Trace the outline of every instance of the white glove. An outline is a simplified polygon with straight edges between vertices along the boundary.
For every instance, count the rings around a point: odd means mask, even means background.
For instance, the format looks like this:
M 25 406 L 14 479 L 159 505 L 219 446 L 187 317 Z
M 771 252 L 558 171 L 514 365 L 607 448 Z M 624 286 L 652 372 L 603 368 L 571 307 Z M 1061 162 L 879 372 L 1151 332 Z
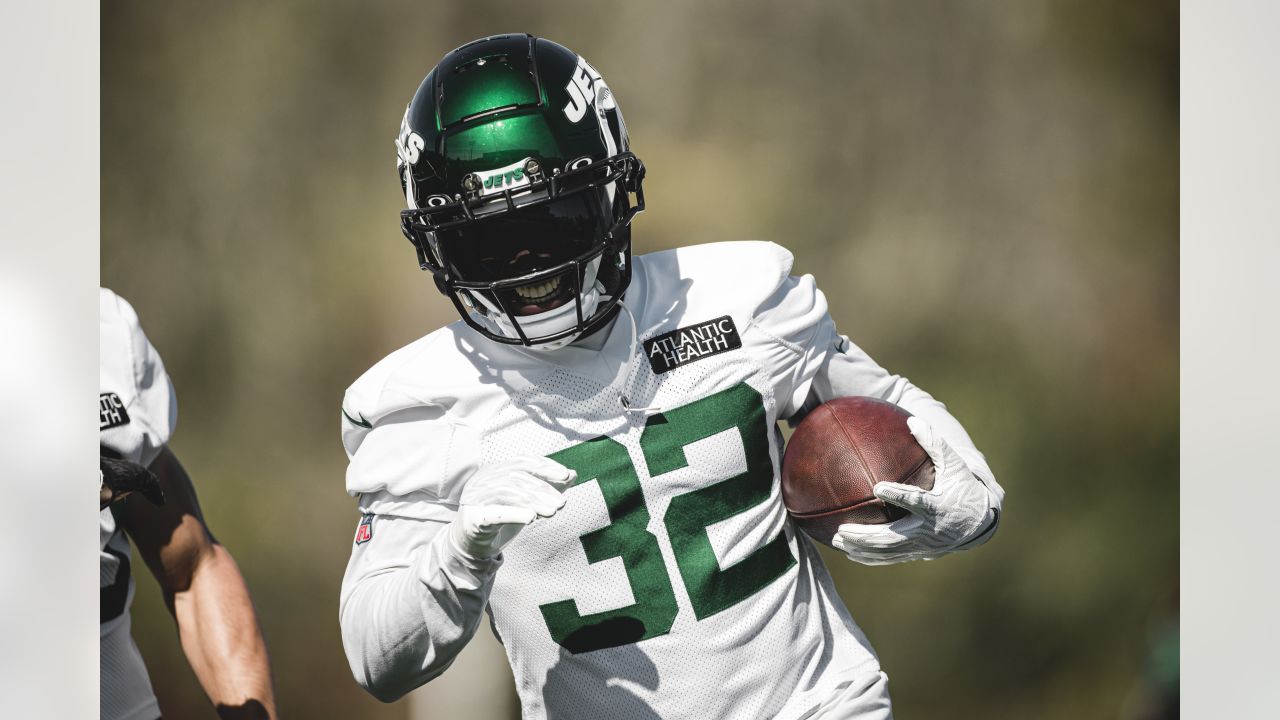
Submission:
M 576 480 L 576 472 L 547 457 L 519 456 L 500 463 L 481 468 L 467 482 L 461 494 L 459 512 L 450 525 L 450 535 L 454 548 L 467 556 L 481 559 L 494 557 L 527 525 L 539 517 L 551 517 L 566 503 L 562 493 Z
M 919 559 L 929 560 L 965 547 L 980 544 L 990 537 L 999 517 L 998 502 L 983 482 L 974 475 L 954 449 L 922 419 L 912 415 L 908 420 L 909 429 L 935 465 L 934 487 L 928 491 L 906 484 L 886 482 L 877 483 L 872 489 L 877 498 L 907 510 L 912 514 L 884 525 L 843 524 L 839 528 L 831 543 L 853 560 L 868 565 L 889 564 Z

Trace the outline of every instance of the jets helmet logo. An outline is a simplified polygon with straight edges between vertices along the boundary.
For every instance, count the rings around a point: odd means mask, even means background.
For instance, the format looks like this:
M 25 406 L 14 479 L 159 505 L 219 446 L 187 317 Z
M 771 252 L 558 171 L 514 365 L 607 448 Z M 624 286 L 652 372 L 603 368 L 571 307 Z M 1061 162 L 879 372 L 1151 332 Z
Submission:
M 395 141 L 397 156 L 397 165 L 402 175 L 404 185 L 406 202 L 409 208 L 417 207 L 414 195 L 415 184 L 413 177 L 413 167 L 418 161 L 425 144 L 423 137 L 411 129 L 408 124 L 409 108 L 407 108 L 400 127 L 400 131 Z
M 395 141 L 398 161 L 400 165 L 413 165 L 417 163 L 421 152 L 425 146 L 425 142 L 421 135 L 411 129 L 408 124 L 408 108 L 406 108 L 398 136 Z
M 531 180 L 526 168 L 531 159 L 526 158 L 509 165 L 479 174 L 482 179 L 482 187 L 480 191 L 481 197 L 501 192 L 508 189 L 512 189 L 529 185 Z
M 571 101 L 563 107 L 564 114 L 573 123 L 579 122 L 585 115 L 589 106 L 595 105 L 598 111 L 610 110 L 617 107 L 612 94 L 599 72 L 579 56 L 577 68 L 565 88 Z

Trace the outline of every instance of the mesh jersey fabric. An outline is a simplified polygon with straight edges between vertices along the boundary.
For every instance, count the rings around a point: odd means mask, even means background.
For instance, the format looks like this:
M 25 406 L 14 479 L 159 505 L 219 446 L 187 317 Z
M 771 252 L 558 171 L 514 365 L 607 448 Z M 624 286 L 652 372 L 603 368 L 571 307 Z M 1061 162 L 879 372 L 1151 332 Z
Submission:
M 145 665 L 131 635 L 131 624 L 127 613 L 100 637 L 100 720 L 154 720 L 160 716 L 160 710 L 154 696 Z

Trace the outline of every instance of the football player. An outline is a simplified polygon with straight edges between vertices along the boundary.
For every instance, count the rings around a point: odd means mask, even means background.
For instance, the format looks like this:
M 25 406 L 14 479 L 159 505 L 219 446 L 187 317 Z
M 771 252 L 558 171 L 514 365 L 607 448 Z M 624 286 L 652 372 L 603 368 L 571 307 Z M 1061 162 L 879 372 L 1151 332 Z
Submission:
M 814 547 L 789 521 L 778 486 L 781 439 L 777 425 L 837 396 L 875 396 L 911 411 L 911 430 L 937 466 L 933 490 L 880 483 L 876 495 L 911 512 L 885 526 L 844 525 L 830 541 L 855 561 L 874 565 L 937 557 L 984 543 L 995 531 L 1003 492 L 961 425 L 929 393 L 880 367 L 837 329 L 812 276 L 791 276 L 792 255 L 774 243 L 727 241 L 632 257 L 630 221 L 644 206 L 644 166 L 631 150 L 618 102 L 596 68 L 561 45 L 523 34 L 480 39 L 451 52 L 426 76 L 408 106 L 396 144 L 405 201 L 401 228 L 462 318 L 385 357 L 347 390 L 342 410 L 342 438 L 350 460 L 345 483 L 362 513 L 342 589 L 340 615 L 344 645 L 357 682 L 388 702 L 442 673 L 475 632 L 486 609 L 509 658 L 526 718 L 889 718 L 887 680 L 868 641 L 843 604 Z
M 167 445 L 176 421 L 176 397 L 160 357 L 143 332 L 132 306 L 108 289 L 100 289 L 100 716 L 104 720 L 155 720 L 160 714 L 143 660 L 131 636 L 129 610 L 134 593 L 129 536 L 159 584 L 174 617 L 184 654 L 221 718 L 274 718 L 276 714 L 266 648 L 248 590 L 231 554 L 214 539 L 204 521 L 193 486 L 181 463 Z

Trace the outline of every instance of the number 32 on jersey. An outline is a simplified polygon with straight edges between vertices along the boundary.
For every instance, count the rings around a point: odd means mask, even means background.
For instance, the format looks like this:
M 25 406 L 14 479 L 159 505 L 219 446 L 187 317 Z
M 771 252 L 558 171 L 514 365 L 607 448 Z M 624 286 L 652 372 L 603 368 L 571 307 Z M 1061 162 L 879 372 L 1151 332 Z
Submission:
M 685 406 L 649 417 L 639 441 L 650 478 L 687 467 L 686 446 L 732 428 L 739 430 L 746 455 L 747 471 L 672 498 L 662 519 L 676 560 L 679 579 L 686 589 L 698 621 L 746 600 L 796 564 L 782 532 L 733 566 L 720 568 L 706 528 L 769 500 L 774 476 L 764 404 L 760 394 L 744 382 Z M 669 633 L 678 611 L 672 580 L 655 536 L 647 529 L 650 518 L 637 473 L 623 444 L 607 437 L 600 437 L 555 453 L 549 457 L 578 472 L 577 485 L 596 482 L 603 497 L 611 523 L 579 537 L 589 562 L 621 557 L 635 602 L 622 608 L 582 616 L 574 599 L 566 599 L 539 606 L 553 639 L 574 654 L 629 644 Z

